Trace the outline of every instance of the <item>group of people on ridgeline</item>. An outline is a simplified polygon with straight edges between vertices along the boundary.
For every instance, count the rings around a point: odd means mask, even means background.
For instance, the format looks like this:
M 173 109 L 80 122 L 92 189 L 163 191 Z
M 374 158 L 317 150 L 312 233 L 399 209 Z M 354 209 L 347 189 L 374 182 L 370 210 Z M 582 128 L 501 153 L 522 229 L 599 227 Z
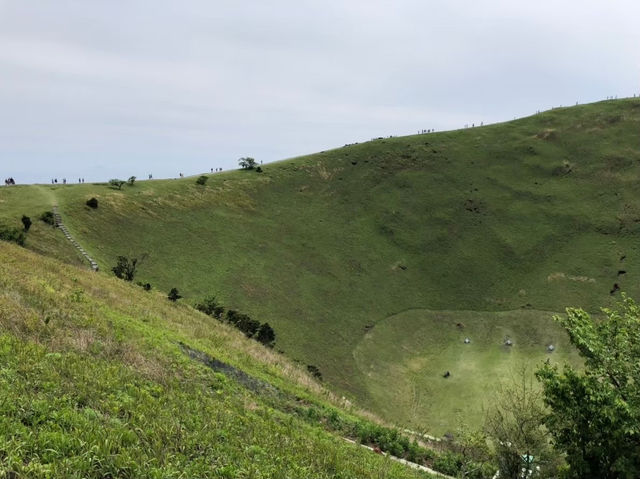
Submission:
M 215 168 L 215 171 L 214 170 L 214 168 L 211 168 L 211 172 L 213 173 L 213 172 L 221 172 L 222 170 L 222 168 Z
M 58 179 L 56 178 L 52 178 L 51 180 L 51 184 L 58 184 Z M 84 178 L 78 178 L 78 183 L 80 184 L 85 182 Z M 66 184 L 67 183 L 67 179 L 65 178 L 62 179 L 62 184 Z
M 10 177 L 10 178 L 5 179 L 5 185 L 9 186 L 10 185 L 15 185 L 16 183 L 14 179 L 15 178 Z M 52 178 L 51 180 L 51 184 L 58 184 L 58 179 L 56 178 Z M 78 183 L 83 183 L 85 182 L 84 178 L 78 178 Z M 62 178 L 62 184 L 66 184 L 67 182 L 66 178 Z

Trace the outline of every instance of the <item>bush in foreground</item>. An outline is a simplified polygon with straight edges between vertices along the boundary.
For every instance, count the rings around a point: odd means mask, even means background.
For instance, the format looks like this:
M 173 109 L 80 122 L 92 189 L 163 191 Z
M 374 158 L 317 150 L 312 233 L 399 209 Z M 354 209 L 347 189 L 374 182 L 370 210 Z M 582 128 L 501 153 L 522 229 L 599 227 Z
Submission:
M 571 342 L 578 350 L 585 362 L 584 370 L 578 371 L 566 365 L 561 373 L 557 367 L 547 363 L 537 373 L 538 379 L 542 382 L 545 402 L 551 411 L 545 420 L 557 448 L 565 452 L 569 469 L 566 478 L 623 478 L 640 477 L 640 364 L 640 307 L 623 293 L 621 303 L 617 309 L 602 309 L 607 317 L 601 321 L 593 321 L 589 314 L 580 309 L 568 308 L 566 317 L 555 317 L 568 332 Z

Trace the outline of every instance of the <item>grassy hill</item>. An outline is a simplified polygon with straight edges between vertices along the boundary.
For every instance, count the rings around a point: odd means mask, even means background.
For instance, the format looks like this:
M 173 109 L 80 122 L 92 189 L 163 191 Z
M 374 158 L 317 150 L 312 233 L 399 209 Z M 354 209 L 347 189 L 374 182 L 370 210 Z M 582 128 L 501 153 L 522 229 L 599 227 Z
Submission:
M 627 99 L 554 110 L 513 122 L 449 132 L 376 140 L 264 166 L 264 172 L 240 171 L 211 175 L 206 185 L 196 185 L 195 178 L 140 182 L 117 191 L 104 184 L 3 189 L 0 193 L 5 219 L 17 221 L 24 209 L 39 214 L 40 202 L 56 202 L 70 230 L 107 273 L 118 255 L 136 256 L 148 253 L 137 277 L 164 292 L 176 286 L 189 302 L 214 293 L 227 307 L 238 309 L 275 326 L 278 348 L 304 364 L 315 364 L 331 386 L 391 420 L 441 433 L 453 428 L 461 403 L 444 399 L 459 393 L 461 383 L 478 392 L 487 391 L 486 378 L 498 366 L 497 382 L 522 360 L 571 359 L 564 336 L 553 328 L 549 315 L 575 305 L 593 312 L 615 300 L 614 284 L 636 297 L 640 291 L 640 260 L 637 237 L 640 226 L 640 200 L 635 189 L 640 176 L 640 151 L 636 135 L 640 126 L 640 100 Z M 28 247 L 55 252 L 52 237 L 28 238 Z M 477 397 L 467 414 L 472 423 L 479 424 L 484 397 Z M 456 323 L 467 326 L 473 343 L 466 350 Z M 413 396 L 392 397 L 385 384 L 397 384 L 399 391 L 416 391 Z M 506 331 L 515 339 L 511 356 L 502 353 Z M 100 200 L 96 211 L 84 206 L 90 196 Z M 550 339 L 559 346 L 550 356 L 545 349 Z M 496 323 L 495 333 L 487 337 L 485 327 Z M 483 375 L 463 367 L 475 363 Z M 442 378 L 443 370 L 451 370 L 451 382 Z
M 285 358 L 261 346 L 227 326 L 184 305 L 169 302 L 163 294 L 147 292 L 126 282 L 62 264 L 0 241 L 0 473 L 0 477 L 43 478 L 160 478 L 181 477 L 226 478 L 296 477 L 305 478 L 415 478 L 428 476 L 344 441 L 340 436 L 358 437 L 358 431 L 377 430 L 375 426 L 332 404 L 331 395 Z

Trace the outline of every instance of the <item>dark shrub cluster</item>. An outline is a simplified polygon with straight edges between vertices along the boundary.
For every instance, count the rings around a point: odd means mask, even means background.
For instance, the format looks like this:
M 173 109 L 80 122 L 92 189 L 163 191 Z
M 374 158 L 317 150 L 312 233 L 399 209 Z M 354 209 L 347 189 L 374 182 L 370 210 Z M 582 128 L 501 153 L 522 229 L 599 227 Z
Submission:
M 197 303 L 195 306 L 196 309 L 202 312 L 219 320 L 221 320 L 224 313 L 224 307 L 218 302 L 214 296 L 211 296 L 204 299 L 201 303 Z
M 267 323 L 261 323 L 248 315 L 234 310 L 228 310 L 225 316 L 225 309 L 223 305 L 217 301 L 214 295 L 206 298 L 201 302 L 196 304 L 195 308 L 204 313 L 220 321 L 223 321 L 233 325 L 248 337 L 252 338 L 266 346 L 273 347 L 276 339 L 275 330 Z
M 26 237 L 25 232 L 19 228 L 11 227 L 0 225 L 0 240 L 14 242 L 23 247 Z
M 248 157 L 243 157 L 238 160 L 239 165 L 241 169 L 250 170 L 254 169 L 257 165 L 256 161 L 254 158 Z
M 208 179 L 208 177 L 204 175 L 202 175 L 198 177 L 196 181 L 196 184 L 201 185 L 205 185 Z
M 112 271 L 117 277 L 126 281 L 132 281 L 135 275 L 138 259 L 134 258 L 130 260 L 124 256 L 117 256 L 117 265 L 111 268 Z
M 97 209 L 98 207 L 98 200 L 94 197 L 92 197 L 92 198 L 86 201 L 86 205 L 93 209 Z
M 44 211 L 40 216 L 40 220 L 50 225 L 54 225 L 55 223 L 54 215 L 52 211 Z
M 273 347 L 275 340 L 275 332 L 268 323 L 261 324 L 259 321 L 252 319 L 249 315 L 232 310 L 228 310 L 226 316 L 226 322 L 233 325 L 248 337 L 256 340 L 269 347 Z
M 28 232 L 32 224 L 30 217 L 23 215 L 21 219 L 24 229 L 25 232 Z
M 116 189 L 121 190 L 122 186 L 127 183 L 126 182 L 125 180 L 117 179 L 111 179 L 110 181 L 109 179 L 109 184 L 112 189 Z
M 168 299 L 173 302 L 175 302 L 182 297 L 179 293 L 178 289 L 174 287 L 174 288 L 171 289 L 168 295 Z
M 315 378 L 321 381 L 322 381 L 323 378 L 321 372 L 317 366 L 313 365 L 309 364 L 311 365 L 307 365 L 307 371 Z

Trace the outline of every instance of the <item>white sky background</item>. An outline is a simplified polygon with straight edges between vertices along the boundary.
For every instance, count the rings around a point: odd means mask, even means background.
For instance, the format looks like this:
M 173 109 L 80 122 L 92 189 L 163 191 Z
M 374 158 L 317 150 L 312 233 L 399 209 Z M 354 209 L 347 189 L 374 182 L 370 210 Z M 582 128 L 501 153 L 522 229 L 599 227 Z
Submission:
M 151 172 L 155 178 L 201 173 L 217 167 L 236 168 L 239 156 L 252 156 L 265 163 L 381 136 L 413 134 L 422 129 L 455 129 L 472 123 L 504 121 L 556 106 L 595 101 L 614 95 L 621 97 L 640 92 L 640 3 L 636 0 L 526 0 L 396 0 L 305 1 L 301 0 L 244 1 L 182 0 L 0 0 L 0 177 L 12 176 L 19 182 L 49 182 L 51 178 L 94 181 L 134 175 L 143 180 Z

